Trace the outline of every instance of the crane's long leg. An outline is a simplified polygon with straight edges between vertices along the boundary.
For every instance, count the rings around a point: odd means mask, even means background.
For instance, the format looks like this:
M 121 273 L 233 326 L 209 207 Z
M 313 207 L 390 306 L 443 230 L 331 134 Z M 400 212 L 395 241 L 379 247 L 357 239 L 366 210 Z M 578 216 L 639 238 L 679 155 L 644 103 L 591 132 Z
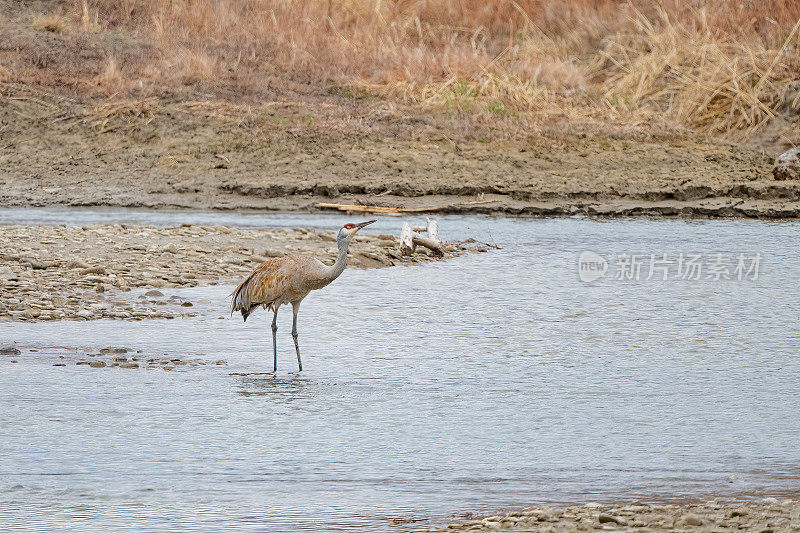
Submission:
M 274 367 L 274 372 L 277 372 L 277 353 L 276 340 L 277 334 L 276 336 L 277 330 L 277 315 L 278 309 L 277 305 L 274 309 L 274 316 L 271 327 L 272 329 L 273 345 Z
M 293 319 L 292 334 L 294 341 L 297 356 L 299 371 L 302 371 L 302 365 L 299 348 L 297 326 L 297 317 L 299 309 L 299 302 L 295 304 L 293 302 Z

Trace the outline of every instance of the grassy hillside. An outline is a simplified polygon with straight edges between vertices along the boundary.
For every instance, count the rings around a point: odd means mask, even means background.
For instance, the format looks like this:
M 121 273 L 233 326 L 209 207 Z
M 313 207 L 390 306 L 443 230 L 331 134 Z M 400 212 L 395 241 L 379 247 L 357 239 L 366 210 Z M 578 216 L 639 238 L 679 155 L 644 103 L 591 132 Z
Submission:
M 477 1 L 459 0 L 310 0 L 302 3 L 286 0 L 71 0 L 23 2 L 0 1 L 0 86 L 7 97 L 21 86 L 53 89 L 59 93 L 112 101 L 205 96 L 236 103 L 263 104 L 271 99 L 320 98 L 358 108 L 379 102 L 434 113 L 443 112 L 493 124 L 499 132 L 534 131 L 539 124 L 563 122 L 643 128 L 684 128 L 740 141 L 768 134 L 787 146 L 800 140 L 800 127 L 791 118 L 797 114 L 800 64 L 800 3 L 789 0 L 630 1 L 546 0 Z

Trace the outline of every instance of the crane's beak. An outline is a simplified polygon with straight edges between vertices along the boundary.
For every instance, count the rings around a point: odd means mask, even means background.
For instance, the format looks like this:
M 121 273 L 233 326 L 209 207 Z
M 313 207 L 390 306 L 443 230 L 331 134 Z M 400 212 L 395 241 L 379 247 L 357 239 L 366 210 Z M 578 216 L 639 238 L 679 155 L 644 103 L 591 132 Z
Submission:
M 357 231 L 366 226 L 377 221 L 378 220 L 371 220 L 369 221 L 363 222 L 359 224 L 356 225 L 356 231 Z

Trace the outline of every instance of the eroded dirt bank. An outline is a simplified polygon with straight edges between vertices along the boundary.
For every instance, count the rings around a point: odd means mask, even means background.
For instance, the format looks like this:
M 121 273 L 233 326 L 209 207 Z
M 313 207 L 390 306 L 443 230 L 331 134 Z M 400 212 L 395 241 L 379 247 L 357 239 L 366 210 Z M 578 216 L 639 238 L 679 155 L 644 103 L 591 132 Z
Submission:
M 765 533 L 800 531 L 800 502 L 791 500 L 780 501 L 774 498 L 766 498 L 759 502 L 739 503 L 720 503 L 713 501 L 701 504 L 667 505 L 651 505 L 639 503 L 613 506 L 597 504 L 589 504 L 564 508 L 536 507 L 501 516 L 493 516 L 448 527 L 440 532 L 495 531 L 526 532 L 561 532 L 601 530 L 646 532 L 657 531 L 725 532 L 742 531 Z
M 112 318 L 123 319 L 168 318 L 193 314 L 194 303 L 180 298 L 167 298 L 159 289 L 231 282 L 248 273 L 263 260 L 288 254 L 311 254 L 330 265 L 336 257 L 335 233 L 318 232 L 311 228 L 264 230 L 239 230 L 221 226 L 152 227 L 148 226 L 104 225 L 79 227 L 51 226 L 13 226 L 0 228 L 0 317 L 15 321 Z M 348 262 L 351 267 L 373 268 L 402 264 L 415 264 L 437 259 L 420 249 L 412 256 L 401 256 L 397 237 L 389 235 L 358 234 L 351 245 Z M 468 249 L 481 250 L 477 245 L 456 244 L 447 246 L 451 256 Z M 126 293 L 136 288 L 149 289 L 134 297 Z M 218 308 L 225 310 L 228 303 L 218 302 Z
M 379 103 L 350 109 L 344 103 L 332 110 L 323 102 L 280 102 L 254 107 L 213 102 L 144 100 L 101 103 L 80 103 L 37 94 L 5 97 L 0 112 L 0 206 L 89 205 L 231 209 L 313 210 L 319 201 L 409 207 L 450 206 L 442 211 L 546 215 L 594 214 L 603 215 L 732 216 L 780 218 L 800 217 L 800 181 L 774 181 L 771 171 L 775 154 L 686 135 L 653 135 L 635 131 L 581 131 L 581 125 L 530 127 L 535 133 L 492 134 L 492 125 L 455 117 L 412 114 Z M 497 127 L 510 127 L 499 117 Z

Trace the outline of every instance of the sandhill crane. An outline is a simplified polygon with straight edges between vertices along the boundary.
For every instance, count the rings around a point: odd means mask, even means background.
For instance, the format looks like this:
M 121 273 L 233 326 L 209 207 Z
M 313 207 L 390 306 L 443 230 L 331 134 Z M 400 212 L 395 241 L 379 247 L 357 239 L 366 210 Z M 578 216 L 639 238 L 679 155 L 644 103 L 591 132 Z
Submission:
M 291 302 L 293 309 L 293 319 L 292 334 L 296 350 L 299 370 L 302 371 L 297 329 L 297 316 L 301 301 L 313 290 L 325 287 L 338 277 L 345 270 L 348 247 L 354 235 L 362 228 L 376 221 L 371 220 L 357 224 L 347 223 L 339 230 L 337 238 L 338 256 L 333 265 L 329 266 L 312 257 L 296 255 L 290 255 L 269 260 L 262 263 L 233 291 L 232 312 L 240 311 L 245 322 L 254 310 L 261 306 L 274 312 L 272 324 L 274 371 L 277 371 L 277 353 L 276 340 L 278 307 Z

